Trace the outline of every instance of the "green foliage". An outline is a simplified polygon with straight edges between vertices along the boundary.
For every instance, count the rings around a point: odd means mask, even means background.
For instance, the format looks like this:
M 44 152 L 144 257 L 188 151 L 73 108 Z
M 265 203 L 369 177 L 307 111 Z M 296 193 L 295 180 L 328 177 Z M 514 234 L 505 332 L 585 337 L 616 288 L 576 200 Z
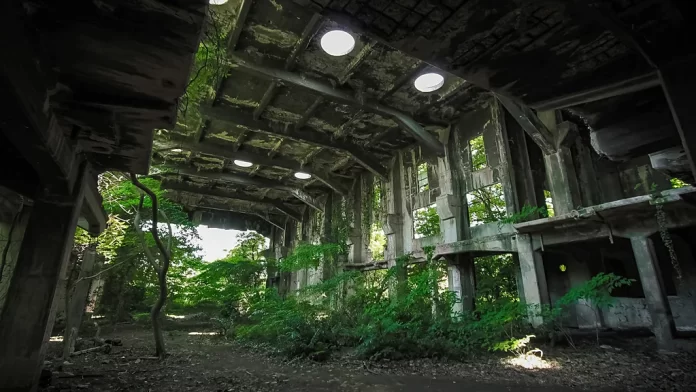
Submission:
M 497 183 L 487 187 L 477 189 L 467 194 L 469 218 L 470 224 L 474 225 L 498 221 L 506 217 L 506 205 L 501 184 Z
M 559 307 L 568 306 L 575 303 L 579 300 L 583 300 L 591 302 L 593 306 L 597 306 L 601 309 L 609 307 L 615 302 L 616 298 L 610 295 L 614 289 L 632 284 L 636 280 L 618 276 L 612 273 L 599 273 L 587 281 L 580 285 L 573 288 L 556 302 Z
M 414 225 L 416 233 L 423 237 L 428 237 L 438 235 L 440 234 L 440 219 L 435 206 L 430 206 L 414 211 Z
M 517 301 L 518 295 L 517 283 L 515 278 L 518 267 L 511 254 L 500 254 L 498 255 L 483 256 L 475 258 L 476 294 L 476 308 L 480 310 L 484 310 L 492 306 L 496 306 L 500 303 L 504 303 Z
M 469 141 L 472 163 L 472 170 L 477 171 L 485 168 L 488 166 L 487 159 L 484 142 L 483 135 L 479 135 Z
M 519 212 L 508 216 L 500 220 L 499 223 L 500 225 L 505 224 L 513 224 L 523 222 L 529 220 L 537 215 L 542 218 L 547 217 L 547 207 L 541 207 L 533 206 L 526 204 L 522 208 Z
M 302 243 L 297 245 L 292 254 L 282 260 L 279 265 L 280 269 L 284 271 L 296 271 L 309 268 L 317 268 L 325 262 L 335 260 L 340 254 L 344 253 L 344 246 L 336 243 L 318 244 L 319 245 Z
M 671 187 L 672 189 L 676 189 L 684 187 L 689 186 L 689 184 L 677 178 L 671 178 L 670 181 Z

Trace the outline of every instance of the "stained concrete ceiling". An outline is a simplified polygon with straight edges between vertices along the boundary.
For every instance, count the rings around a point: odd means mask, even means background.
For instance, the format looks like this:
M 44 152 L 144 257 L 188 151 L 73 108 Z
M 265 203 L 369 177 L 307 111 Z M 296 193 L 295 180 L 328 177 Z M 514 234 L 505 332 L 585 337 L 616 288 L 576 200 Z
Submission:
M 577 99 L 573 94 L 628 81 L 634 90 L 656 85 L 653 60 L 666 50 L 655 45 L 679 34 L 684 27 L 684 19 L 671 1 L 637 0 L 607 0 L 587 2 L 571 0 L 393 0 L 233 0 L 210 8 L 233 17 L 226 56 L 229 61 L 225 74 L 212 96 L 200 106 L 201 121 L 193 128 L 181 121 L 173 131 L 161 131 L 155 139 L 155 161 L 168 167 L 165 184 L 177 199 L 192 209 L 231 210 L 252 215 L 261 214 L 274 223 L 288 217 L 296 219 L 305 208 L 321 208 L 322 198 L 331 190 L 344 193 L 357 173 L 367 170 L 384 179 L 388 162 L 398 148 L 419 145 L 426 151 L 439 154 L 436 132 L 473 108 L 479 107 L 492 91 L 514 97 L 532 107 L 554 108 Z M 332 29 L 348 30 L 357 40 L 354 50 L 342 57 L 328 56 L 319 45 L 320 36 Z M 431 93 L 418 92 L 412 85 L 418 75 L 433 70 L 445 75 L 445 87 Z M 299 170 L 313 174 L 312 180 L 298 180 L 292 175 Z M 242 168 L 231 163 L 235 158 L 255 163 L 251 168 Z M 684 46 L 684 42 L 672 42 L 672 49 Z

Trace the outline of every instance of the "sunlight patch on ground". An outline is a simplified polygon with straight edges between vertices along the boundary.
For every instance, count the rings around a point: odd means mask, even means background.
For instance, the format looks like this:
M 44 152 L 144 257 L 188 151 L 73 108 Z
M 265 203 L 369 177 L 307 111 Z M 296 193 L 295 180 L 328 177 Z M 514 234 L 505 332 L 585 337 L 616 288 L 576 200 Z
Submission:
M 189 332 L 188 335 L 191 336 L 202 336 L 200 335 L 209 336 L 218 335 L 218 333 L 216 332 Z
M 187 316 L 183 315 L 178 315 L 170 314 L 166 314 L 166 318 L 167 317 L 174 319 L 183 319 Z
M 51 342 L 63 342 L 63 336 L 53 336 L 48 340 Z
M 526 354 L 521 354 L 517 356 L 510 358 L 504 359 L 503 362 L 508 365 L 511 365 L 517 367 L 521 367 L 527 369 L 550 369 L 559 368 L 559 365 L 556 363 L 548 361 L 543 359 L 542 354 L 537 356 L 535 352 L 531 352 Z M 540 350 L 538 353 L 541 354 Z

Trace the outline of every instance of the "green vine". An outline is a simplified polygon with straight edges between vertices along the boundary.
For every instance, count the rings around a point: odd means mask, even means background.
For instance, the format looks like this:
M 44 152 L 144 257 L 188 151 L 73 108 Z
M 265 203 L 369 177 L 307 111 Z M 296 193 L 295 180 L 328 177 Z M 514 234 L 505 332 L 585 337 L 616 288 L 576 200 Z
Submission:
M 663 243 L 667 249 L 669 254 L 671 263 L 676 273 L 677 280 L 682 280 L 682 272 L 670 233 L 669 233 L 667 224 L 668 222 L 667 216 L 663 208 L 664 200 L 661 195 L 661 192 L 656 190 L 657 185 L 653 183 L 651 187 L 652 192 L 650 196 L 656 209 L 655 215 L 657 220 L 660 237 Z

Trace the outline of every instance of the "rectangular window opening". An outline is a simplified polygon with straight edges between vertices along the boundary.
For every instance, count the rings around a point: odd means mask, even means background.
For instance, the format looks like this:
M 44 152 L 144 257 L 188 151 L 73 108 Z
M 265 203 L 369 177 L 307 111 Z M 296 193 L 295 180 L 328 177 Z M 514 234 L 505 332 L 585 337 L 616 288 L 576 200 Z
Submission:
M 483 135 L 482 134 L 474 138 L 469 141 L 469 145 L 471 153 L 472 165 L 472 170 L 475 171 L 481 170 L 487 168 L 488 166 L 487 158 L 485 148 Z
M 415 210 L 413 214 L 414 220 L 415 238 L 419 238 L 435 236 L 440 234 L 440 218 L 437 212 L 436 205 L 432 205 Z
M 428 168 L 427 163 L 420 163 L 417 168 L 417 175 L 418 193 L 430 190 L 429 189 L 428 176 Z
M 544 195 L 547 212 L 547 217 L 554 217 L 555 215 L 553 204 L 553 199 L 550 191 L 548 190 L 544 190 Z
M 468 207 L 469 223 L 470 227 L 498 221 L 506 217 L 506 203 L 503 192 L 502 186 L 499 182 L 492 185 L 474 190 L 466 195 Z

